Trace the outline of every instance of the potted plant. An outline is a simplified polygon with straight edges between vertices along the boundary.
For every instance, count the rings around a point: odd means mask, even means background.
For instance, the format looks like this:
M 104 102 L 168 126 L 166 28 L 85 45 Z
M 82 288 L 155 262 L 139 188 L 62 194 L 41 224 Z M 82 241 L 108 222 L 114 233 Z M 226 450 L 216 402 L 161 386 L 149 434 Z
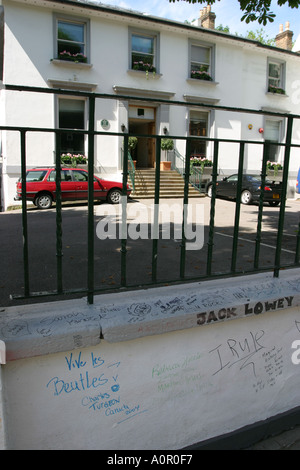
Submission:
M 133 157 L 134 151 L 136 148 L 138 141 L 137 137 L 133 137 L 133 136 L 128 138 L 128 146 L 129 152 L 133 161 L 133 162 L 135 169 L 136 167 L 137 160 L 134 160 Z
M 161 148 L 164 152 L 164 158 L 160 163 L 160 169 L 163 170 L 170 170 L 171 168 L 171 161 L 167 161 L 167 152 L 173 150 L 174 148 L 174 144 L 173 140 L 168 138 L 163 138 L 165 139 L 161 139 Z

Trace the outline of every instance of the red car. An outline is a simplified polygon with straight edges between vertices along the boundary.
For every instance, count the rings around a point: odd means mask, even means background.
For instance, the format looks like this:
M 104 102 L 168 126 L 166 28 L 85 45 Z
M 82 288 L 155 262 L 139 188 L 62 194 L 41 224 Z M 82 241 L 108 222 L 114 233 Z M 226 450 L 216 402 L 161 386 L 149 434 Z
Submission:
M 49 209 L 56 198 L 56 172 L 55 168 L 40 167 L 27 170 L 26 175 L 26 200 L 31 201 L 40 209 Z M 61 197 L 63 201 L 88 200 L 88 173 L 85 169 L 71 168 L 62 168 L 61 173 Z M 112 204 L 116 204 L 120 203 L 123 187 L 122 183 L 103 180 L 94 175 L 94 198 L 98 200 L 105 200 Z M 21 200 L 22 196 L 22 184 L 20 180 L 17 183 L 17 195 L 14 200 Z M 127 184 L 127 197 L 131 192 L 131 188 Z

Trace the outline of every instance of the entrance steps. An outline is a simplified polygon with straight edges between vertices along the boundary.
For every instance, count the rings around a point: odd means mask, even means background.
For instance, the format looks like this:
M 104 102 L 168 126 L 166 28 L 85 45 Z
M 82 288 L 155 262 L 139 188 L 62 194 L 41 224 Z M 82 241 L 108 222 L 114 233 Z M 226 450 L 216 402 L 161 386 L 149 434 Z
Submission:
M 184 181 L 181 175 L 176 171 L 172 170 L 160 171 L 160 198 L 182 198 L 184 195 Z M 135 173 L 135 190 L 131 193 L 131 197 L 141 199 L 154 198 L 155 194 L 155 169 L 137 169 Z M 205 195 L 197 191 L 193 186 L 189 184 L 189 198 L 193 197 L 202 197 Z

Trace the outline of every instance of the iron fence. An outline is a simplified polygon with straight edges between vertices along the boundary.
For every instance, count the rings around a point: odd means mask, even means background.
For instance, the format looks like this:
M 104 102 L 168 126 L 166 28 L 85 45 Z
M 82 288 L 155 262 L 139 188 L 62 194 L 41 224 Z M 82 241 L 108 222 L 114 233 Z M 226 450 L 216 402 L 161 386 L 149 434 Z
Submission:
M 263 156 L 261 170 L 261 191 L 258 210 L 254 260 L 252 269 L 246 272 L 258 272 L 265 269 L 272 270 L 275 277 L 279 276 L 280 269 L 299 266 L 300 244 L 300 226 L 295 241 L 295 256 L 293 261 L 287 265 L 281 262 L 282 243 L 285 215 L 288 178 L 291 148 L 300 146 L 292 142 L 293 121 L 300 118 L 296 115 L 213 105 L 198 102 L 194 103 L 118 95 L 100 94 L 67 90 L 5 85 L 3 90 L 25 93 L 45 93 L 83 97 L 88 100 L 88 130 L 71 130 L 88 136 L 88 171 L 89 175 L 87 219 L 87 286 L 79 290 L 65 289 L 63 275 L 62 224 L 63 216 L 61 190 L 61 155 L 60 138 L 64 132 L 70 132 L 70 129 L 13 126 L 0 126 L 0 130 L 16 132 L 20 135 L 22 196 L 22 224 L 24 280 L 24 299 L 42 295 L 34 291 L 30 281 L 30 259 L 28 247 L 28 234 L 26 191 L 26 139 L 28 132 L 43 132 L 55 134 L 56 200 L 56 268 L 57 286 L 54 291 L 43 292 L 43 295 L 51 295 L 70 294 L 78 292 L 86 294 L 88 303 L 93 304 L 95 294 L 105 291 L 95 286 L 94 263 L 95 230 L 94 223 L 94 190 L 93 185 L 95 142 L 95 136 L 99 135 L 123 137 L 123 196 L 126 196 L 127 181 L 132 169 L 128 149 L 129 133 L 125 132 L 95 131 L 95 104 L 97 99 L 106 99 L 130 101 L 152 102 L 177 106 L 212 109 L 231 112 L 276 116 L 287 121 L 285 142 L 278 144 L 284 148 L 284 155 L 282 185 L 282 199 L 279 212 L 274 262 L 272 267 L 260 267 L 259 261 L 260 257 L 263 210 L 263 191 L 267 175 L 267 163 L 270 153 L 270 142 L 253 141 L 249 143 L 263 146 Z M 184 215 L 182 222 L 182 237 L 180 247 L 179 274 L 179 282 L 204 279 L 219 276 L 234 276 L 242 273 L 237 271 L 237 249 L 239 238 L 239 229 L 242 182 L 245 154 L 245 147 L 250 141 L 245 140 L 169 135 L 168 138 L 185 142 L 185 158 L 183 171 L 184 185 L 183 205 L 187 205 L 189 200 L 190 163 L 191 143 L 193 139 L 202 139 L 213 144 L 212 191 L 208 232 L 206 272 L 200 276 L 186 276 L 185 270 L 186 258 L 186 240 L 184 228 Z M 216 197 L 216 189 L 218 173 L 219 151 L 220 143 L 233 143 L 239 145 L 238 178 L 235 206 L 234 228 L 231 255 L 231 265 L 228 271 L 220 273 L 212 273 L 214 250 Z M 160 282 L 157 275 L 158 251 L 158 238 L 152 240 L 152 253 L 151 282 L 133 285 L 127 282 L 127 239 L 123 237 L 120 241 L 120 284 L 111 289 L 125 289 L 158 285 Z M 163 135 L 141 136 L 154 139 L 156 143 L 155 168 L 155 187 L 154 204 L 158 206 L 160 202 L 160 182 L 161 140 Z M 122 218 L 126 219 L 126 205 L 122 205 Z M 158 225 L 158 214 L 156 210 L 153 223 Z M 168 283 L 177 282 L 174 278 L 168 279 Z

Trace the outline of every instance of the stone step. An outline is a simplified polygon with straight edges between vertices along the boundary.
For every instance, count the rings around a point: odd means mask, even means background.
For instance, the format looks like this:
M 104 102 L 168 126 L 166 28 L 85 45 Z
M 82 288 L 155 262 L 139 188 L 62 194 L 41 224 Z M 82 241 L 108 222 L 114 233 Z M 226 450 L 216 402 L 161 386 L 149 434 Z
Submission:
M 171 171 L 160 171 L 160 197 L 165 198 L 181 198 L 184 194 L 184 180 L 178 172 L 170 170 Z M 155 194 L 155 169 L 146 169 L 144 170 L 137 170 L 135 174 L 135 190 L 132 194 L 132 197 L 141 198 L 153 198 Z M 196 189 L 189 185 L 189 197 L 203 197 L 203 194 L 199 193 Z

